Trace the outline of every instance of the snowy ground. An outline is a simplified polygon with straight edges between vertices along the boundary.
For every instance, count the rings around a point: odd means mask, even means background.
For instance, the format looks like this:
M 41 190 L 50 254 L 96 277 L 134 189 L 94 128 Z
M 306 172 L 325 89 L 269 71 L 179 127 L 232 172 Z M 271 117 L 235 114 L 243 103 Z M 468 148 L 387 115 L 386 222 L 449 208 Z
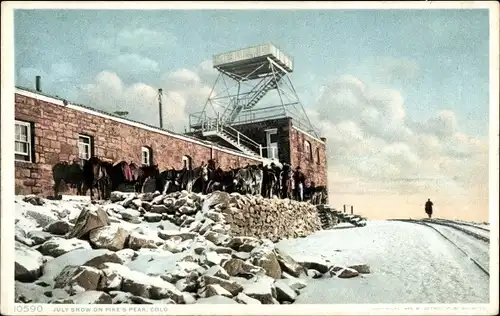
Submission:
M 359 303 L 376 304 L 394 304 L 437 303 L 441 304 L 482 303 L 489 303 L 489 277 L 483 273 L 462 253 L 436 232 L 430 228 L 410 223 L 391 221 L 368 221 L 366 226 L 356 228 L 349 224 L 341 224 L 330 230 L 321 231 L 307 237 L 282 241 L 277 244 L 277 248 L 284 251 L 297 261 L 303 259 L 320 258 L 334 265 L 369 264 L 372 273 L 349 279 L 329 278 L 307 280 L 307 287 L 302 290 L 295 303 L 302 304 L 355 304 Z M 70 220 L 80 214 L 82 201 L 74 198 L 63 201 L 48 201 L 43 207 L 21 202 L 21 197 L 16 197 L 16 226 L 27 232 L 36 229 L 29 217 L 41 214 L 45 217 L 47 222 L 57 219 L 60 212 L 65 212 Z M 178 227 L 167 221 L 153 223 L 128 224 L 131 229 L 142 227 L 146 230 L 156 230 L 159 224 L 163 224 L 165 230 L 178 230 Z M 146 255 L 133 264 L 130 268 L 140 265 L 152 270 L 158 269 L 157 265 L 150 263 Z M 489 248 L 476 241 L 469 249 L 481 248 L 481 256 L 489 256 Z M 169 256 L 168 260 L 162 262 L 162 270 L 167 264 L 175 267 L 176 256 Z M 485 228 L 490 225 L 480 225 Z
M 278 244 L 278 248 L 287 252 L 295 259 L 302 257 L 321 257 L 336 264 L 346 264 L 366 263 L 370 265 L 371 273 L 354 279 L 325 279 L 311 280 L 295 303 L 302 304 L 348 304 L 365 303 L 406 304 L 431 303 L 448 304 L 471 303 L 489 303 L 489 278 L 483 273 L 457 249 L 451 246 L 448 241 L 429 228 L 410 223 L 383 221 L 368 221 L 364 228 L 341 228 L 318 232 L 306 238 L 282 241 Z

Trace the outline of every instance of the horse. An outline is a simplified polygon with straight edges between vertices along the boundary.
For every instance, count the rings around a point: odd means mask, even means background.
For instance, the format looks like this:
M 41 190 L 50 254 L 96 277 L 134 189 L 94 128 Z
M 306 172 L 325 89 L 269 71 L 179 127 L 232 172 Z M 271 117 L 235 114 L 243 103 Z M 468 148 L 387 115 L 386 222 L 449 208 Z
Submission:
M 202 165 L 193 169 L 184 168 L 178 178 L 178 181 L 182 190 L 186 190 L 189 192 L 195 191 L 198 192 L 202 192 L 204 191 L 209 180 L 209 175 L 208 164 L 203 163 L 202 161 Z
M 244 168 L 238 169 L 235 174 L 233 181 L 233 185 L 236 191 L 245 194 L 257 194 L 261 192 L 262 186 L 262 170 L 258 169 L 258 167 L 252 165 L 248 165 Z
M 96 157 L 92 157 L 84 162 L 83 169 L 84 178 L 83 195 L 86 195 L 86 191 L 90 188 L 90 193 L 91 201 L 93 198 L 93 189 L 97 187 L 98 198 L 104 199 L 110 190 L 109 186 L 110 180 L 108 173 L 110 169 L 110 164 L 105 163 Z
M 143 189 L 145 183 L 148 178 L 150 178 L 154 179 L 155 183 L 155 188 L 161 187 L 161 181 L 159 178 L 159 173 L 160 175 L 159 169 L 157 164 L 153 165 L 145 165 L 141 166 L 138 170 L 137 180 L 135 184 L 135 192 L 139 193 L 143 191 L 144 187 Z
M 281 198 L 286 198 L 291 199 L 293 195 L 293 171 L 290 167 L 289 165 L 285 165 L 280 173 L 281 185 L 282 192 L 281 193 Z
M 263 190 L 262 195 L 265 197 L 272 198 L 272 197 L 275 192 L 276 182 L 277 184 L 278 180 L 274 170 L 269 168 L 265 168 L 263 171 Z
M 77 195 L 83 195 L 82 189 L 82 185 L 84 180 L 84 174 L 83 169 L 79 163 L 78 159 L 74 159 L 72 164 L 70 165 L 66 162 L 60 162 L 54 165 L 52 169 L 54 183 L 54 197 L 55 199 L 59 198 L 59 189 L 61 182 L 72 185 L 76 186 L 77 191 Z
M 162 186 L 159 188 L 161 193 L 165 194 L 173 192 L 180 190 L 180 184 L 178 180 L 179 176 L 182 171 L 183 170 L 179 171 L 174 168 L 171 168 L 161 172 L 159 176 L 160 180 Z

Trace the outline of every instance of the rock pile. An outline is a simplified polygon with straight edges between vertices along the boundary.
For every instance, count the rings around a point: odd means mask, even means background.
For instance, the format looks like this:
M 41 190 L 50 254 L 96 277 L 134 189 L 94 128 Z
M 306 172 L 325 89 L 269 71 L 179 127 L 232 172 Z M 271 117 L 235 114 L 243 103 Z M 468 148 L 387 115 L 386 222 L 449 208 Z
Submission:
M 316 260 L 309 262 L 298 262 L 278 249 L 273 242 L 279 239 L 279 233 L 289 237 L 303 236 L 321 228 L 319 219 L 314 217 L 314 207 L 300 209 L 295 216 L 292 211 L 299 208 L 301 204 L 279 200 L 268 200 L 220 192 L 205 196 L 182 191 L 166 195 L 155 193 L 142 194 L 113 192 L 109 203 L 98 205 L 89 203 L 64 210 L 45 207 L 36 201 L 36 209 L 23 210 L 16 222 L 15 266 L 16 302 L 47 303 L 75 303 L 88 304 L 99 303 L 152 304 L 156 303 L 177 304 L 208 303 L 263 304 L 291 304 L 312 278 L 347 278 L 370 272 L 367 265 L 340 267 Z M 16 215 L 21 203 L 32 203 L 20 200 L 16 206 Z

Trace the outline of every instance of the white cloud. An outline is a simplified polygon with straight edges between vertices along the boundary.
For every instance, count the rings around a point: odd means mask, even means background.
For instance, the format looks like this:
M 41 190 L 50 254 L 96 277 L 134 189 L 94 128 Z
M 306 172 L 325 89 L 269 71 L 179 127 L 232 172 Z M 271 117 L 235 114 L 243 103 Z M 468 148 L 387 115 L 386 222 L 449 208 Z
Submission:
M 120 110 L 129 111 L 128 118 L 159 126 L 158 88 L 163 88 L 162 103 L 164 128 L 182 133 L 189 124 L 189 113 L 201 112 L 211 91 L 210 86 L 194 71 L 187 69 L 179 69 L 162 75 L 157 87 L 145 83 L 125 84 L 116 72 L 104 71 L 98 74 L 91 83 L 81 86 L 78 99 L 85 103 L 112 112 Z
M 136 54 L 124 54 L 115 57 L 110 61 L 109 66 L 114 70 L 118 71 L 123 74 L 138 75 L 145 73 L 155 72 L 159 72 L 159 67 L 157 62 L 148 58 L 140 56 Z
M 470 187 L 477 188 L 483 195 L 488 172 L 488 142 L 460 133 L 455 113 L 448 110 L 441 110 L 426 121 L 418 122 L 409 122 L 405 117 L 404 99 L 399 91 L 373 87 L 352 76 L 343 76 L 323 87 L 314 108 L 308 109 L 308 115 L 313 122 L 327 138 L 328 162 L 330 189 L 333 195 L 337 192 L 349 193 L 382 194 L 426 194 L 435 193 L 465 196 Z M 348 178 L 341 187 L 334 184 Z

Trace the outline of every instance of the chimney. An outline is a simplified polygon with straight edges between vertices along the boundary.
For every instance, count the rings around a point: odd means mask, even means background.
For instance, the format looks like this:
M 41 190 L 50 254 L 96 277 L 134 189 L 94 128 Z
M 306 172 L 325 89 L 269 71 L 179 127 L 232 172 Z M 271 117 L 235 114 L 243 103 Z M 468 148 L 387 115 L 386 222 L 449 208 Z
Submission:
M 36 76 L 36 87 L 35 87 L 37 92 L 42 92 L 41 87 L 41 76 Z

